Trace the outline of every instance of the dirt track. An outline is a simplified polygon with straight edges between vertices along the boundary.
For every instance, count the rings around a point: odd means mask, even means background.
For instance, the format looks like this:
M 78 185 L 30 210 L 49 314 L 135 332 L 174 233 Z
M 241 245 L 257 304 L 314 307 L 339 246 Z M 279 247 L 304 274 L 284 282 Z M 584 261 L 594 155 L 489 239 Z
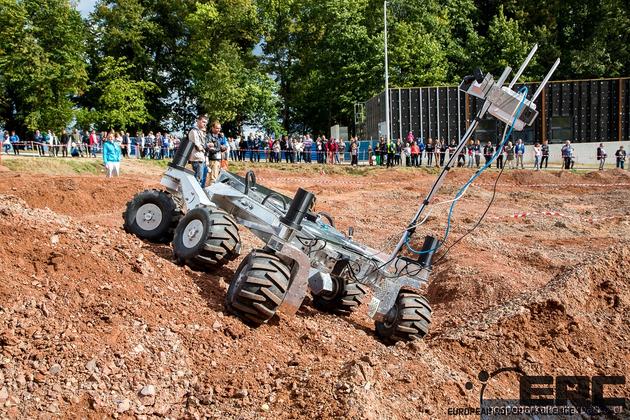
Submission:
M 630 177 L 627 172 L 558 173 L 507 172 L 501 180 L 496 201 L 483 224 L 451 251 L 434 272 L 427 293 L 434 312 L 431 333 L 423 341 L 386 347 L 375 338 L 372 323 L 362 310 L 345 319 L 317 312 L 307 301 L 296 317 L 275 319 L 269 324 L 253 330 L 222 311 L 225 291 L 239 261 L 235 261 L 214 275 L 198 273 L 173 264 L 169 246 L 145 243 L 123 232 L 121 215 L 126 201 L 142 189 L 158 185 L 159 170 L 112 180 L 91 176 L 52 176 L 0 171 L 0 392 L 0 417 L 85 417 L 155 415 L 174 417 L 281 418 L 445 418 L 449 407 L 479 407 L 479 371 L 518 366 L 528 374 L 569 375 L 630 375 L 630 241 Z M 435 175 L 403 169 L 395 171 L 376 170 L 368 176 L 310 174 L 264 169 L 257 172 L 259 182 L 291 194 L 300 186 L 318 194 L 317 209 L 332 212 L 341 231 L 355 227 L 355 239 L 381 249 L 389 249 L 412 216 Z M 450 243 L 473 226 L 491 195 L 492 173 L 483 175 L 456 208 Z M 485 396 L 518 396 L 518 381 L 507 375 L 490 380 Z M 416 234 L 443 233 L 448 208 L 442 205 Z M 436 201 L 450 199 L 472 172 L 456 170 Z M 244 233 L 243 256 L 258 244 L 251 235 Z M 629 384 L 608 388 L 617 395 L 630 398 Z

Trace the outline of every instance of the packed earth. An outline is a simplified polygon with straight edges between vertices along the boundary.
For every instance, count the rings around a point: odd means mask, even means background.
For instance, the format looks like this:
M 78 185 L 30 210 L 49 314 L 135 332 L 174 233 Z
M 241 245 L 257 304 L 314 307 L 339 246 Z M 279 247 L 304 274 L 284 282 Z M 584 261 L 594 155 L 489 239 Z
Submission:
M 378 340 L 365 306 L 347 318 L 319 312 L 306 300 L 295 317 L 280 316 L 258 328 L 250 328 L 224 310 L 225 294 L 240 258 L 209 275 L 175 264 L 170 245 L 146 243 L 123 231 L 122 211 L 134 194 L 148 188 L 159 188 L 161 168 L 125 162 L 120 179 L 105 179 L 103 175 L 53 175 L 0 168 L 0 418 L 153 418 L 291 418 L 410 419 L 447 417 L 459 408 L 479 407 L 482 378 L 488 383 L 483 398 L 518 397 L 519 378 L 506 374 L 487 379 L 478 373 L 506 367 L 517 368 L 529 375 L 614 375 L 630 377 L 630 174 L 620 170 L 575 173 L 567 171 L 508 171 L 499 179 L 495 201 L 480 225 L 447 253 L 438 253 L 426 294 L 434 312 L 430 332 L 423 340 L 387 345 Z M 368 169 L 287 168 L 255 166 L 258 182 L 291 196 L 299 186 L 317 194 L 316 210 L 331 213 L 340 232 L 354 226 L 354 240 L 390 252 L 437 175 L 423 169 Z M 475 225 L 492 196 L 496 172 L 483 173 L 456 207 L 446 248 Z M 444 235 L 448 206 L 439 204 L 413 239 L 419 247 L 425 234 Z M 452 171 L 436 202 L 451 199 L 473 172 L 464 168 Z M 242 228 L 242 257 L 260 245 L 258 239 Z M 607 386 L 607 392 L 630 403 L 629 385 Z M 248 167 L 233 168 L 242 175 Z

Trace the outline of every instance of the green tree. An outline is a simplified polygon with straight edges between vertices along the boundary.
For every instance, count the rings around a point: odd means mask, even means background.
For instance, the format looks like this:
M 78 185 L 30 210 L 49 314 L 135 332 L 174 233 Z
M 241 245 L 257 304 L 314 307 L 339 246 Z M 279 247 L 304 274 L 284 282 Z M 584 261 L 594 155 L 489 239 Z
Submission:
M 146 95 L 157 88 L 152 82 L 132 80 L 133 65 L 126 63 L 124 59 L 106 56 L 100 63 L 102 70 L 91 90 L 95 91 L 97 99 L 97 108 L 91 111 L 91 118 L 100 129 L 119 129 L 126 130 L 131 127 L 136 127 L 147 122 L 150 116 L 147 110 Z
M 0 50 L 0 88 L 5 99 L 0 109 L 7 126 L 22 131 L 40 129 L 62 129 L 71 121 L 73 114 L 74 98 L 83 91 L 87 77 L 85 66 L 85 29 L 83 20 L 68 0 L 0 0 Z

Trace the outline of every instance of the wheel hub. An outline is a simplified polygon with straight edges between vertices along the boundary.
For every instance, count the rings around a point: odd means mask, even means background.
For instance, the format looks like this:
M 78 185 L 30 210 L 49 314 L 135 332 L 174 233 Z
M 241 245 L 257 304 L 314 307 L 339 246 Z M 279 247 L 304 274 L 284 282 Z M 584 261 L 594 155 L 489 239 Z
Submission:
M 199 244 L 202 239 L 203 229 L 203 223 L 199 220 L 193 220 L 187 224 L 184 230 L 182 240 L 183 244 L 188 248 L 192 248 Z
M 146 231 L 150 231 L 154 230 L 158 228 L 162 222 L 163 217 L 161 209 L 155 204 L 151 203 L 146 203 L 139 208 L 136 214 L 136 222 L 138 226 L 142 229 Z

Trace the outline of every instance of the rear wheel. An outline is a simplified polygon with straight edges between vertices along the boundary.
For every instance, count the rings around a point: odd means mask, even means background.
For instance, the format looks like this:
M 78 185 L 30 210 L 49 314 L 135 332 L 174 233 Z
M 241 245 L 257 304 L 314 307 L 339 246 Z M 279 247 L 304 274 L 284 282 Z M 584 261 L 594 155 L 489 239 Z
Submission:
M 173 237 L 174 231 L 177 224 L 182 215 L 181 210 L 171 194 L 167 192 L 153 189 L 144 191 L 135 195 L 132 200 L 128 202 L 125 212 L 123 214 L 124 224 L 123 226 L 126 231 L 135 235 L 141 239 L 145 239 L 154 242 L 170 242 Z
M 343 314 L 349 314 L 357 309 L 362 302 L 367 292 L 367 287 L 359 283 L 355 282 L 340 277 L 332 276 L 333 286 L 332 292 L 324 292 L 318 295 L 313 295 L 313 306 L 317 309 L 322 311 Z
M 428 332 L 431 321 L 431 309 L 426 299 L 422 296 L 416 293 L 403 291 L 399 293 L 396 303 L 388 313 L 383 321 L 376 321 L 376 329 L 377 335 L 387 342 L 406 341 L 423 338 Z
M 260 250 L 253 250 L 242 262 L 238 268 L 228 290 L 226 300 L 226 306 L 229 311 L 250 325 L 257 326 L 267 321 L 273 317 L 284 299 L 289 286 L 291 275 L 289 267 L 273 254 Z
M 237 225 L 233 217 L 221 210 L 198 207 L 187 213 L 180 221 L 175 231 L 173 242 L 173 250 L 175 258 L 181 263 L 189 265 L 192 269 L 199 269 L 203 271 L 211 270 L 232 260 L 240 254 L 241 243 Z

